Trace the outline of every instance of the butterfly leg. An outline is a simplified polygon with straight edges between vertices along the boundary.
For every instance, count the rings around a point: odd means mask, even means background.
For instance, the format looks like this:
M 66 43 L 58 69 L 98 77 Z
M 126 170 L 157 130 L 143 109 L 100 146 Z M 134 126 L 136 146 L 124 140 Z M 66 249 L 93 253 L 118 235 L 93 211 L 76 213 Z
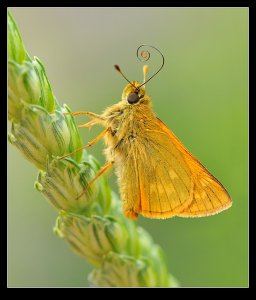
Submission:
M 74 115 L 72 116 L 81 115 L 87 115 L 89 118 L 94 119 L 103 120 L 103 117 L 100 115 L 90 112 L 83 111 L 79 111 L 77 112 L 65 112 L 62 114 L 69 115 Z
M 81 115 L 86 115 L 93 120 L 91 120 L 91 121 L 81 125 L 78 125 L 78 128 L 82 128 L 93 127 L 91 126 L 95 125 L 99 123 L 103 123 L 101 122 L 104 121 L 104 118 L 101 116 L 97 114 L 90 112 L 82 111 L 78 111 L 80 112 L 64 112 L 65 115 L 74 115 L 72 116 Z
M 99 123 L 99 121 L 95 119 L 93 120 L 92 120 L 84 124 L 80 125 L 78 125 L 78 128 L 89 128 Z
M 61 160 L 78 152 L 84 149 L 92 146 L 93 145 L 104 136 L 107 132 L 111 130 L 109 126 L 108 128 L 104 129 L 101 133 L 90 142 L 87 144 L 81 147 L 70 153 L 68 153 L 68 154 L 58 158 L 58 160 Z
M 76 199 L 77 200 L 81 197 L 94 182 L 104 173 L 109 170 L 113 166 L 114 162 L 115 161 L 110 161 L 100 168 L 100 169 L 93 179 L 89 182 L 85 189 L 80 194 Z

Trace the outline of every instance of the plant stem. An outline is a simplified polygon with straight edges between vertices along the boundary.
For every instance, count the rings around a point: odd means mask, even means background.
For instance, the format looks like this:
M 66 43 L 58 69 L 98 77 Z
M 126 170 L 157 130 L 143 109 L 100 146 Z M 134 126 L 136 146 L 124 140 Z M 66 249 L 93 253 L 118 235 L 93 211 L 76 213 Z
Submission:
M 94 186 L 85 193 L 77 201 L 76 198 L 85 188 L 90 180 L 94 177 L 100 166 L 96 159 L 84 150 L 74 154 L 70 157 L 59 161 L 56 156 L 62 156 L 73 151 L 82 146 L 81 139 L 76 125 L 73 116 L 62 114 L 71 110 L 65 105 L 61 106 L 54 95 L 43 65 L 38 58 L 30 58 L 25 49 L 20 33 L 12 15 L 8 11 L 8 118 L 11 123 L 11 131 L 8 136 L 9 142 L 15 146 L 25 158 L 34 164 L 39 170 L 38 178 L 35 184 L 36 189 L 43 194 L 46 198 L 59 212 L 54 231 L 57 235 L 65 240 L 73 251 L 90 262 L 95 267 L 89 276 L 90 283 L 94 286 L 143 286 L 147 287 L 158 286 L 175 286 L 176 282 L 168 273 L 161 248 L 153 242 L 149 234 L 134 222 L 128 219 L 122 214 L 120 200 L 112 190 L 104 177 L 99 178 Z

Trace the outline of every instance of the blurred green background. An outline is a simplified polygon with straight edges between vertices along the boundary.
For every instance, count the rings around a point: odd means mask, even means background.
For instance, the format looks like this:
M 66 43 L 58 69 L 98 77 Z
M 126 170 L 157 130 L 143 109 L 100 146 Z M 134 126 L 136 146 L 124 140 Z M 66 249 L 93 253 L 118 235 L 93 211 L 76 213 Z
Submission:
M 155 112 L 181 140 L 186 146 L 225 186 L 233 199 L 233 207 L 217 215 L 205 218 L 191 219 L 176 218 L 164 220 L 139 219 L 138 223 L 150 232 L 156 242 L 163 247 L 170 271 L 179 281 L 182 286 L 248 286 L 248 278 L 248 101 L 248 8 L 10 8 L 19 27 L 28 52 L 32 56 L 38 56 L 44 64 L 55 94 L 60 103 L 67 103 L 73 111 L 84 110 L 100 113 L 104 108 L 118 102 L 126 82 L 113 68 L 113 64 L 119 64 L 129 80 L 142 80 L 141 64 L 136 60 L 136 49 L 142 43 L 153 44 L 163 52 L 166 62 L 163 70 L 146 87 L 152 98 Z M 86 286 L 91 266 L 85 261 L 71 252 L 61 239 L 55 236 L 51 230 L 58 214 L 33 187 L 37 174 L 35 167 L 24 160 L 14 147 L 8 145 L 8 156 L 9 201 L 8 208 L 8 286 Z M 105 158 L 102 154 L 103 143 L 99 142 L 90 151 L 103 163 Z M 94 128 L 89 132 L 85 129 L 80 129 L 85 143 L 95 136 L 100 129 Z M 151 73 L 158 68 L 159 61 L 157 55 L 152 50 L 152 61 L 149 65 Z M 111 174 L 109 179 L 114 190 L 118 191 L 115 175 Z M 86 118 L 78 117 L 78 123 L 86 122 Z

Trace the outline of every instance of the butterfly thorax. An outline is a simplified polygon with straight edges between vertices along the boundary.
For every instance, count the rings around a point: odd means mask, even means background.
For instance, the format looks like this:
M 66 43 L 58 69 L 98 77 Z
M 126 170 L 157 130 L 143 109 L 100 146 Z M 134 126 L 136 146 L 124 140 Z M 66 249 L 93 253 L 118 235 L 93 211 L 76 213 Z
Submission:
M 106 127 L 110 128 L 109 133 L 105 137 L 105 141 L 107 145 L 105 152 L 109 160 L 113 160 L 120 159 L 120 156 L 125 157 L 132 147 L 136 147 L 136 144 L 139 145 L 144 137 L 145 130 L 150 130 L 150 124 L 156 117 L 152 110 L 150 97 L 144 94 L 138 103 L 134 104 L 129 104 L 125 97 L 123 97 L 123 100 L 116 104 L 108 108 L 103 112 L 102 117 L 104 118 Z

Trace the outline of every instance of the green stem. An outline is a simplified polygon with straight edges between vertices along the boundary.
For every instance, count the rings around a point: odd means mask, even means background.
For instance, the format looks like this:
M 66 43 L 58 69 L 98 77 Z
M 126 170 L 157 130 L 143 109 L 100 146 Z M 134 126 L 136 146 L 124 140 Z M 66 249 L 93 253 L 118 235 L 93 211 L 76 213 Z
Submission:
M 9 142 L 15 146 L 25 158 L 34 164 L 39 170 L 38 178 L 35 184 L 36 189 L 41 192 L 59 213 L 54 230 L 57 235 L 65 240 L 73 251 L 90 262 L 95 268 L 89 276 L 89 280 L 93 286 L 176 286 L 175 280 L 168 273 L 161 248 L 153 242 L 149 234 L 134 222 L 128 219 L 122 214 L 120 200 L 110 188 L 104 177 L 98 179 L 94 187 L 89 190 L 76 200 L 77 195 L 81 193 L 99 169 L 99 164 L 96 159 L 85 151 L 79 152 L 63 160 L 59 160 L 55 157 L 69 153 L 82 146 L 81 139 L 76 125 L 73 116 L 62 114 L 70 110 L 65 104 L 62 108 L 54 96 L 43 65 L 38 58 L 31 59 L 26 51 L 20 34 L 13 17 L 8 11 L 8 117 L 11 124 L 11 131 L 8 136 Z

